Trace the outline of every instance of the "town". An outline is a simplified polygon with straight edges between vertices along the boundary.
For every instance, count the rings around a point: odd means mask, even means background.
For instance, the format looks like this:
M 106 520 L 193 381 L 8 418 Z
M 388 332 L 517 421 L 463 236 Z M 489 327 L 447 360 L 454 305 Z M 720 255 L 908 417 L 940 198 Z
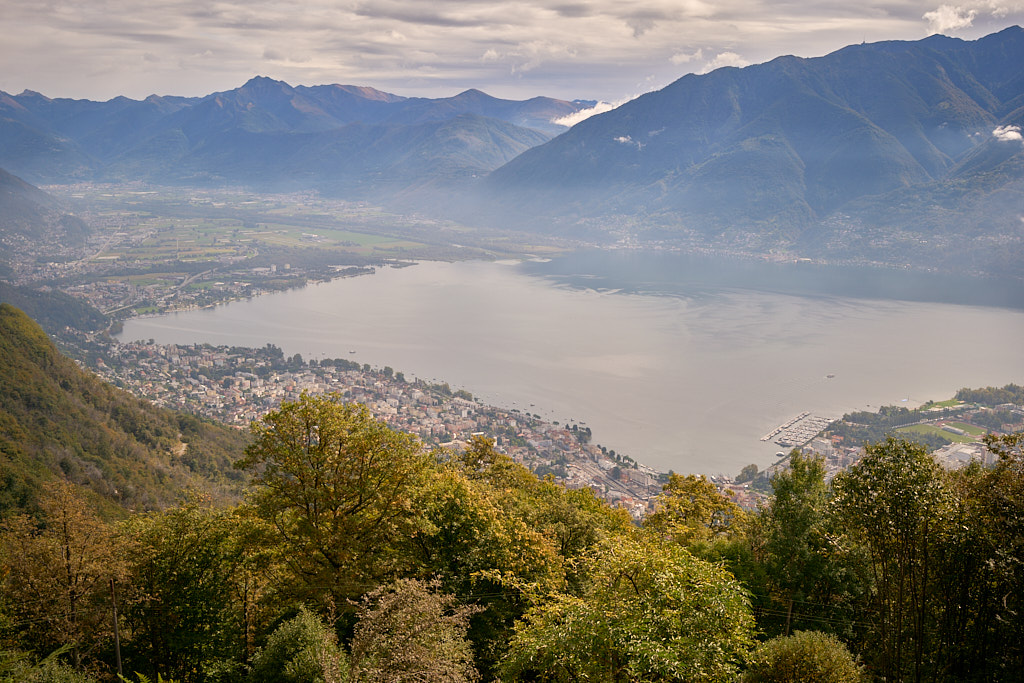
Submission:
M 600 498 L 627 509 L 636 520 L 651 511 L 667 475 L 636 462 L 630 457 L 591 443 L 591 430 L 584 425 L 547 422 L 527 412 L 484 405 L 464 390 L 453 391 L 445 384 L 431 384 L 419 379 L 408 380 L 390 367 L 379 369 L 344 359 L 304 360 L 298 355 L 288 358 L 273 344 L 262 348 L 159 344 L 152 342 L 119 343 L 109 339 L 90 343 L 90 364 L 104 379 L 162 407 L 193 413 L 243 428 L 286 401 L 296 401 L 304 391 L 313 394 L 336 393 L 344 400 L 365 404 L 374 416 L 396 429 L 415 434 L 428 446 L 451 450 L 461 450 L 472 436 L 479 435 L 494 439 L 497 448 L 541 476 L 548 476 L 570 488 L 590 487 Z

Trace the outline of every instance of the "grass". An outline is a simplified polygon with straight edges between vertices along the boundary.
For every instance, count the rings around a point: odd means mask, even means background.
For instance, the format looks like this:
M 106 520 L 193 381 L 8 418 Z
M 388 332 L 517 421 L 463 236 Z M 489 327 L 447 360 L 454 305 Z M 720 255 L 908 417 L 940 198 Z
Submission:
M 977 440 L 971 436 L 955 434 L 933 425 L 923 425 L 914 425 L 897 429 L 898 432 L 937 435 L 956 443 L 971 443 Z
M 949 425 L 960 429 L 973 436 L 981 436 L 987 433 L 985 429 L 961 422 L 950 422 Z
M 930 402 L 925 404 L 921 409 L 940 408 L 945 408 L 954 407 L 960 405 L 961 403 L 958 399 L 953 398 L 944 401 L 938 402 Z

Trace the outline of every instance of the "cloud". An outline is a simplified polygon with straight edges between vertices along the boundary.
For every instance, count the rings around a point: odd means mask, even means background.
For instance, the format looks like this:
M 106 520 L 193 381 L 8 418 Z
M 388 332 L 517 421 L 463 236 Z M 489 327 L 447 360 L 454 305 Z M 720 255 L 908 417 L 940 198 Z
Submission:
M 1006 126 L 997 126 L 992 132 L 993 137 L 1002 142 L 1020 142 L 1024 145 L 1024 135 L 1022 135 L 1020 126 L 1008 125 Z
M 707 73 L 716 69 L 724 67 L 744 67 L 751 63 L 735 52 L 727 51 L 718 54 L 706 64 L 701 73 Z
M 943 34 L 972 26 L 978 10 L 965 8 L 958 6 L 942 5 L 936 9 L 925 13 L 922 17 L 929 23 L 929 35 L 938 34 Z
M 1024 21 L 1024 0 L 868 0 L 864 3 L 809 2 L 777 4 L 761 0 L 519 0 L 506 3 L 471 0 L 303 0 L 302 11 L 275 0 L 157 0 L 141 10 L 133 0 L 112 0 L 20 2 L 9 0 L 1 5 L 6 39 L 0 43 L 0 90 L 35 90 L 53 97 L 109 98 L 118 95 L 141 98 L 151 93 L 197 96 L 237 87 L 257 72 L 294 84 L 342 83 L 372 86 L 402 95 L 440 97 L 475 87 L 502 98 L 519 99 L 542 95 L 566 99 L 581 98 L 613 102 L 639 90 L 662 87 L 686 72 L 765 61 L 783 54 L 817 57 L 852 43 L 918 39 L 927 27 L 972 39 Z M 202 58 L 207 49 L 217 58 Z
M 551 123 L 564 126 L 571 127 L 593 116 L 607 112 L 635 98 L 635 96 L 615 102 L 599 102 L 593 107 L 581 110 L 565 116 L 552 119 Z
M 633 140 L 630 135 L 620 136 L 613 138 L 614 141 L 622 144 L 631 145 L 629 146 L 635 145 L 640 152 L 645 145 L 641 142 Z

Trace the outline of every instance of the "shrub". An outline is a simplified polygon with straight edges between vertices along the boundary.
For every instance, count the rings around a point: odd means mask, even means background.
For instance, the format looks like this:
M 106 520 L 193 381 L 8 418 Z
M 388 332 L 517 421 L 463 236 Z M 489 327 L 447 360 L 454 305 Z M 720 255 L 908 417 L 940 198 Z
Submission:
M 858 683 L 863 680 L 863 672 L 853 656 L 842 642 L 833 636 L 814 631 L 798 632 L 791 636 L 772 639 L 761 644 L 751 658 L 750 664 L 743 679 L 745 683 L 803 683 L 812 681 L 816 683 Z
M 253 683 L 344 683 L 348 678 L 348 660 L 338 644 L 336 636 L 315 614 L 302 607 L 296 617 L 280 625 L 269 637 L 265 647 L 258 651 L 254 657 L 249 678 Z

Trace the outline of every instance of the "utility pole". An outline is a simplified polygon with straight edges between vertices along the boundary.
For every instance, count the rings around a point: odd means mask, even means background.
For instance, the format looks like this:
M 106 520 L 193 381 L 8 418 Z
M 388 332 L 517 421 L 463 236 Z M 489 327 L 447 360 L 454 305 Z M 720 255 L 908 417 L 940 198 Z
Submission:
M 110 587 L 113 609 L 114 634 L 117 671 L 119 678 L 123 675 L 119 637 L 119 631 L 117 607 L 116 597 L 113 577 L 110 580 Z

